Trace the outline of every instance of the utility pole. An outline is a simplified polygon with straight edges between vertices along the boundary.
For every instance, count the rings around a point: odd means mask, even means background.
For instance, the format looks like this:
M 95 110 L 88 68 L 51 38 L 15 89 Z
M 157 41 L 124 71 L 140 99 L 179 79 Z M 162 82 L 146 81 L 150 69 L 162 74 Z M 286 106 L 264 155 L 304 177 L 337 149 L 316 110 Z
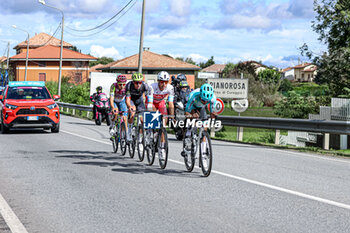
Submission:
M 139 53 L 139 57 L 138 72 L 141 73 L 142 73 L 142 61 L 143 45 L 144 29 L 144 23 L 145 7 L 145 1 L 147 0 L 143 0 L 142 12 L 141 29 L 140 42 Z
M 58 95 L 61 96 L 61 84 L 62 68 L 62 63 L 63 47 L 63 41 L 64 25 L 64 15 L 63 11 L 61 11 L 62 15 L 62 22 L 61 26 L 62 28 L 61 33 L 61 37 L 60 54 L 59 71 L 59 78 L 58 91 Z
M 10 42 L 8 42 L 7 49 L 7 69 L 9 72 L 9 52 L 10 46 Z

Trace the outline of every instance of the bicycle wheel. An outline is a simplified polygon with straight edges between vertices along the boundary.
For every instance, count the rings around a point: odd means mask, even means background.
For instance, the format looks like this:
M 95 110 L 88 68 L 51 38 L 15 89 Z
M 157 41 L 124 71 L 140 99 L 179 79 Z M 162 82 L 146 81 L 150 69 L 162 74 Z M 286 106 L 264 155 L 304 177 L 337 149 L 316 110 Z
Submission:
M 150 131 L 146 131 L 145 141 L 147 142 L 146 144 L 146 148 L 145 150 L 148 162 L 148 165 L 153 165 L 155 159 L 154 138 L 153 139 L 154 135 L 153 130 L 148 130 Z
M 207 177 L 210 175 L 212 167 L 213 156 L 212 153 L 211 140 L 209 135 L 207 131 L 203 131 L 202 137 L 200 141 L 201 142 L 199 150 L 199 161 L 201 166 L 202 172 L 205 177 Z M 205 140 L 205 142 L 202 141 Z
M 168 140 L 167 133 L 165 129 L 166 128 L 163 128 L 159 130 L 158 141 L 157 143 L 158 151 L 159 164 L 161 169 L 165 169 L 166 165 L 167 165 L 168 157 Z M 163 136 L 164 137 L 164 143 L 163 146 L 161 140 Z
M 136 132 L 136 128 L 137 127 L 133 126 L 132 133 L 132 139 L 128 146 L 129 152 L 130 159 L 131 158 L 133 158 L 135 153 L 136 139 L 135 133 L 133 132 Z
M 137 133 L 137 148 L 139 160 L 141 163 L 144 159 L 144 156 L 145 152 L 144 147 L 145 149 L 145 144 L 144 129 L 143 124 L 140 124 L 139 127 L 139 129 Z
M 118 131 L 119 130 L 117 126 L 116 129 L 116 131 L 114 137 L 113 135 L 112 140 L 113 152 L 116 153 L 117 153 L 118 149 L 119 134 Z
M 126 129 L 125 122 L 123 122 L 121 123 L 120 132 L 120 141 L 121 155 L 124 156 L 126 152 Z
M 185 135 L 183 142 L 183 146 L 185 154 L 184 157 L 184 161 L 187 171 L 190 172 L 193 170 L 195 163 L 195 155 L 193 150 L 194 148 L 193 142 L 192 137 L 193 139 L 193 133 L 192 129 L 187 129 Z M 191 133 L 190 137 L 186 136 L 187 134 L 187 130 L 190 130 L 191 132 Z

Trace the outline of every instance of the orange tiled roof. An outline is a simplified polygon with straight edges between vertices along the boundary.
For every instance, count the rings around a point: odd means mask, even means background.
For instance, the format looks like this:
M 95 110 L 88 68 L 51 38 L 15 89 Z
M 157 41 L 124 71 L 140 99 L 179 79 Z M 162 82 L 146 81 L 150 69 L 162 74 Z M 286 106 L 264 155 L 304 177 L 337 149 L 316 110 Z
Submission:
M 205 68 L 206 69 L 201 70 L 204 72 L 210 72 L 221 73 L 225 67 L 227 65 L 223 64 L 214 64 L 210 66 Z
M 307 69 L 302 70 L 305 72 L 312 72 L 318 69 L 317 68 L 316 66 L 311 68 Z
M 0 58 L 0 62 L 6 61 L 7 59 L 7 57 L 5 56 L 1 56 Z
M 300 64 L 292 68 L 304 68 L 310 65 L 312 65 L 312 63 L 302 63 L 304 64 Z
M 294 68 L 291 67 L 287 67 L 289 68 L 282 69 L 282 72 L 286 72 Z
M 175 69 L 181 69 L 198 70 L 201 68 L 200 67 L 166 56 L 158 54 L 148 51 L 143 51 L 142 64 L 143 69 L 152 68 Z M 125 58 L 108 64 L 100 68 L 101 69 L 115 69 L 122 68 L 137 69 L 139 57 L 138 54 L 136 54 Z
M 30 59 L 59 59 L 60 57 L 60 47 L 50 45 L 46 45 L 48 46 L 41 47 L 31 50 L 30 51 L 28 57 Z M 83 54 L 69 49 L 63 48 L 63 59 L 84 60 L 96 60 L 98 59 L 89 55 Z M 26 54 L 27 53 L 23 52 L 19 54 L 11 57 L 10 60 L 15 60 L 20 59 L 18 60 L 26 59 Z
M 53 36 L 51 40 L 50 41 L 51 35 L 48 34 L 43 32 L 42 32 L 29 39 L 29 47 L 31 48 L 40 47 L 44 45 L 47 41 L 49 41 L 46 45 L 60 46 L 61 40 L 58 39 L 54 37 Z M 27 46 L 27 41 L 23 41 L 14 47 L 14 49 L 21 48 L 26 48 Z M 63 46 L 68 48 L 69 47 L 73 47 L 72 45 L 68 43 L 63 41 Z
M 250 64 L 254 66 L 256 67 L 254 68 L 265 67 L 267 68 L 268 67 L 258 62 L 252 60 L 250 61 L 246 61 L 242 63 L 245 64 Z
M 100 68 L 104 66 L 103 64 L 97 64 L 97 65 L 90 67 L 90 72 L 103 72 L 101 70 L 97 70 L 97 68 Z

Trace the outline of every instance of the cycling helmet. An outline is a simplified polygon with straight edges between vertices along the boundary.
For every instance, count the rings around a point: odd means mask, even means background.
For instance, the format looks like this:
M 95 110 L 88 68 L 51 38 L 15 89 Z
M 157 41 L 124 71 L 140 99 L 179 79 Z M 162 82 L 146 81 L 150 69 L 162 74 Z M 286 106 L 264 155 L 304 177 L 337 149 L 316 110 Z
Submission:
M 203 84 L 200 89 L 200 98 L 205 101 L 211 101 L 212 97 L 213 99 L 214 92 L 213 87 L 209 84 Z
M 143 79 L 143 75 L 141 73 L 137 72 L 135 72 L 134 74 L 133 72 L 132 79 L 134 81 L 142 81 Z
M 180 81 L 187 81 L 187 78 L 184 74 L 180 73 L 177 75 L 177 79 Z
M 169 81 L 170 77 L 169 73 L 165 71 L 162 71 L 158 73 L 157 78 L 158 81 Z
M 97 93 L 99 91 L 102 91 L 102 86 L 98 86 L 96 89 Z
M 179 85 L 180 85 L 181 88 L 185 87 L 189 87 L 189 83 L 188 85 L 187 81 L 181 81 Z
M 125 75 L 120 75 L 118 76 L 116 81 L 119 83 L 124 83 L 128 80 L 127 79 Z

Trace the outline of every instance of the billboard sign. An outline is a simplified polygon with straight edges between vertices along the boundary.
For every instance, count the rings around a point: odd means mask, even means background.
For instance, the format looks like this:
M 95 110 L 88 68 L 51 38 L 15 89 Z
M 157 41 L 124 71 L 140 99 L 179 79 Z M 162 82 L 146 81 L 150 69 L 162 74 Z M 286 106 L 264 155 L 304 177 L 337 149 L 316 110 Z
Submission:
M 222 78 L 218 79 L 208 79 L 208 83 L 212 86 L 213 86 L 215 95 L 220 98 L 239 99 L 247 99 L 248 97 L 248 79 L 237 79 Z

